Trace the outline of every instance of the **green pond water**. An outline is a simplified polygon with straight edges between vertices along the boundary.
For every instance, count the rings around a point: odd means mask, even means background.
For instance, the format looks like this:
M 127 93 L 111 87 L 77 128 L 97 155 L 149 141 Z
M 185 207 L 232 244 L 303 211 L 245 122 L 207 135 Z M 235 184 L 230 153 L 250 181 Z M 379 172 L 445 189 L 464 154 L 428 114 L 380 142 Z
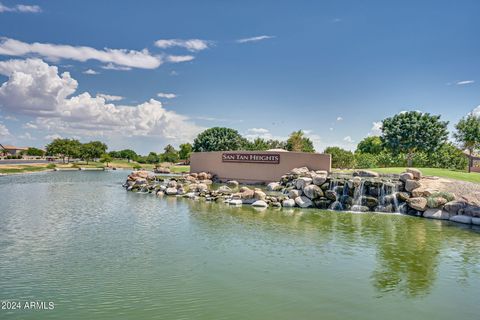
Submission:
M 308 209 L 258 211 L 248 206 L 235 208 L 224 205 L 194 202 L 186 199 L 158 198 L 152 195 L 127 192 L 121 187 L 128 171 L 110 172 L 60 172 L 0 177 L 0 300 L 54 302 L 54 310 L 0 310 L 0 319 L 375 319 L 459 319 L 480 319 L 480 230 L 457 224 L 399 215 L 375 214 L 359 214 Z

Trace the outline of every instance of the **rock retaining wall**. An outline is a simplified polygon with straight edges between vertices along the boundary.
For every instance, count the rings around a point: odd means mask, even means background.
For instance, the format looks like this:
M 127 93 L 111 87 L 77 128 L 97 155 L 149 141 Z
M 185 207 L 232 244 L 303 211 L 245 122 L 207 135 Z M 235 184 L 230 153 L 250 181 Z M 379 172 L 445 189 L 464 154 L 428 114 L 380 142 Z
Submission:
M 381 176 L 377 173 L 366 170 L 359 170 L 349 174 L 329 174 L 325 171 L 314 171 L 304 167 L 294 169 L 281 177 L 280 181 L 270 183 L 263 188 L 255 188 L 251 186 L 242 186 L 236 181 L 228 181 L 222 184 L 214 183 L 216 178 L 207 172 L 195 173 L 172 177 L 163 177 L 147 171 L 134 171 L 128 177 L 124 186 L 128 191 L 145 192 L 155 194 L 159 196 L 171 196 L 184 197 L 192 199 L 227 203 L 231 205 L 250 205 L 263 208 L 269 207 L 286 208 L 296 207 L 354 211 L 355 212 L 378 212 L 401 213 L 435 219 L 450 220 L 456 222 L 470 224 L 480 224 L 480 207 L 450 193 L 430 187 L 425 187 L 423 181 L 435 178 L 429 177 L 423 177 L 421 172 L 416 169 L 409 169 L 405 172 L 396 176 Z

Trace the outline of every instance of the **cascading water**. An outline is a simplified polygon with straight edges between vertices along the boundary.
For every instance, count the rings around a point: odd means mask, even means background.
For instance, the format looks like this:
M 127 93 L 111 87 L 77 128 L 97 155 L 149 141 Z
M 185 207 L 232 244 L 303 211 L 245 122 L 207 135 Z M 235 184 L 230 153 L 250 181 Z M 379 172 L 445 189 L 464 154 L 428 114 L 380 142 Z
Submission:
M 354 192 L 353 204 L 351 208 L 351 211 L 359 212 L 360 211 L 365 211 L 362 202 L 363 197 L 365 194 L 365 180 L 362 179 L 359 186 L 355 187 Z
M 336 195 L 336 200 L 330 204 L 329 209 L 338 211 L 343 210 L 343 205 L 339 199 L 341 199 L 341 195 L 339 191 L 339 188 L 338 181 L 334 179 L 333 178 L 330 182 L 329 186 L 329 190 L 334 191 Z M 342 193 L 343 195 L 343 190 Z
M 398 190 L 398 185 L 387 183 L 382 183 L 380 190 L 379 199 L 379 205 L 377 206 L 375 211 L 386 212 L 401 213 L 405 204 L 400 205 L 397 198 Z

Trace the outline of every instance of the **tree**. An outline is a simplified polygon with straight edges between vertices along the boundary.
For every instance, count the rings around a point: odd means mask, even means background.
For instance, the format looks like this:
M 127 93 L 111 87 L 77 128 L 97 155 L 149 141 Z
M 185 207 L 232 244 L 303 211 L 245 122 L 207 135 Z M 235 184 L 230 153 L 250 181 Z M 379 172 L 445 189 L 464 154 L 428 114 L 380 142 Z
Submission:
M 63 139 L 57 138 L 59 139 L 54 139 L 51 143 L 47 145 L 46 150 L 47 155 L 58 156 L 62 157 L 63 163 L 65 163 L 65 158 L 67 158 L 67 164 L 70 160 L 70 158 L 79 156 L 81 144 L 78 140 L 70 139 Z
M 270 149 L 269 147 L 269 143 L 265 139 L 258 137 L 256 138 L 255 138 L 253 142 L 248 142 L 247 146 L 246 147 L 247 150 L 256 151 L 264 151 Z
M 81 158 L 85 160 L 88 164 L 89 161 L 94 159 L 99 158 L 105 153 L 107 149 L 107 145 L 99 141 L 92 141 L 81 145 L 80 150 L 80 154 Z
M 471 168 L 473 165 L 473 157 L 472 157 L 474 150 L 480 146 L 480 118 L 470 113 L 466 118 L 462 118 L 455 126 L 456 130 L 457 130 L 454 134 L 455 139 L 461 144 L 463 148 L 468 150 L 469 154 L 469 159 L 468 172 L 471 172 Z
M 106 153 L 102 155 L 100 159 L 100 162 L 105 163 L 106 163 L 107 168 L 108 167 L 110 162 L 112 161 L 112 157 L 110 156 L 111 155 Z
M 355 163 L 355 158 L 353 153 L 344 149 L 337 147 L 327 147 L 324 151 L 325 154 L 330 154 L 332 158 L 332 167 L 335 168 L 353 168 Z
M 282 149 L 286 150 L 287 141 L 283 141 L 272 139 L 271 139 L 267 141 L 268 147 L 268 149 Z
M 369 168 L 373 168 L 377 167 L 377 160 L 376 155 L 369 153 L 364 153 L 358 152 L 354 154 L 355 162 L 355 168 L 360 168 L 364 169 Z
M 180 147 L 180 149 L 178 153 L 180 159 L 183 160 L 189 160 L 191 152 L 192 152 L 192 145 L 189 143 L 180 144 L 179 149 Z
M 121 159 L 121 156 L 120 151 L 111 151 L 107 154 L 111 157 L 115 159 Z
M 365 138 L 358 143 L 356 152 L 366 154 L 378 154 L 384 149 L 381 138 L 378 136 L 370 136 Z
M 177 162 L 179 158 L 178 153 L 172 145 L 168 144 L 164 149 L 164 153 L 160 156 L 161 161 L 164 162 L 169 162 L 173 163 Z
M 119 151 L 120 158 L 123 159 L 127 159 L 129 163 L 132 160 L 136 160 L 138 156 L 135 151 L 129 149 L 126 149 Z
M 288 151 L 301 152 L 315 152 L 312 141 L 308 138 L 304 136 L 304 132 L 301 130 L 296 131 L 292 132 L 286 143 L 286 148 Z
M 151 164 L 156 164 L 160 162 L 160 158 L 158 154 L 154 152 L 150 152 L 146 158 L 145 157 L 145 162 Z
M 448 121 L 440 121 L 440 116 L 414 111 L 410 112 L 402 112 L 390 118 L 384 119 L 382 123 L 382 141 L 384 145 L 395 154 L 404 153 L 407 155 L 407 165 L 412 167 L 414 152 L 423 151 L 429 153 L 433 152 L 439 148 L 442 144 L 446 142 L 448 135 L 447 127 Z
M 214 127 L 204 131 L 198 135 L 194 141 L 193 148 L 194 153 L 195 152 L 222 151 L 241 150 L 247 145 L 248 141 L 244 138 L 235 130 L 230 128 L 220 127 Z
M 43 157 L 45 155 L 45 151 L 42 150 L 37 148 L 31 147 L 29 147 L 26 152 L 26 155 L 31 156 L 38 156 Z

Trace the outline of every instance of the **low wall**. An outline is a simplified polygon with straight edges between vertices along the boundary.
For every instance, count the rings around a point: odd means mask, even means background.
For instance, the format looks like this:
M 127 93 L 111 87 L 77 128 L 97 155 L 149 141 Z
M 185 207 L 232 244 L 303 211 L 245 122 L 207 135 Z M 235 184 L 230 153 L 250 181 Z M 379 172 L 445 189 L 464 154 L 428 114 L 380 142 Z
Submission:
M 480 157 L 473 157 L 473 155 L 470 159 L 469 164 L 473 165 L 469 168 L 471 173 L 472 172 L 480 173 Z
M 470 167 L 470 171 L 473 172 L 480 173 L 480 167 L 477 167 L 473 166 L 475 167 Z
M 221 180 L 236 180 L 242 182 L 267 182 L 278 181 L 280 177 L 294 168 L 301 167 L 307 167 L 312 170 L 320 170 L 331 171 L 331 156 L 327 154 L 296 152 L 285 152 L 263 151 L 256 152 L 242 151 L 234 151 L 230 152 L 196 152 L 191 154 L 190 163 L 190 172 L 209 172 L 214 174 Z

